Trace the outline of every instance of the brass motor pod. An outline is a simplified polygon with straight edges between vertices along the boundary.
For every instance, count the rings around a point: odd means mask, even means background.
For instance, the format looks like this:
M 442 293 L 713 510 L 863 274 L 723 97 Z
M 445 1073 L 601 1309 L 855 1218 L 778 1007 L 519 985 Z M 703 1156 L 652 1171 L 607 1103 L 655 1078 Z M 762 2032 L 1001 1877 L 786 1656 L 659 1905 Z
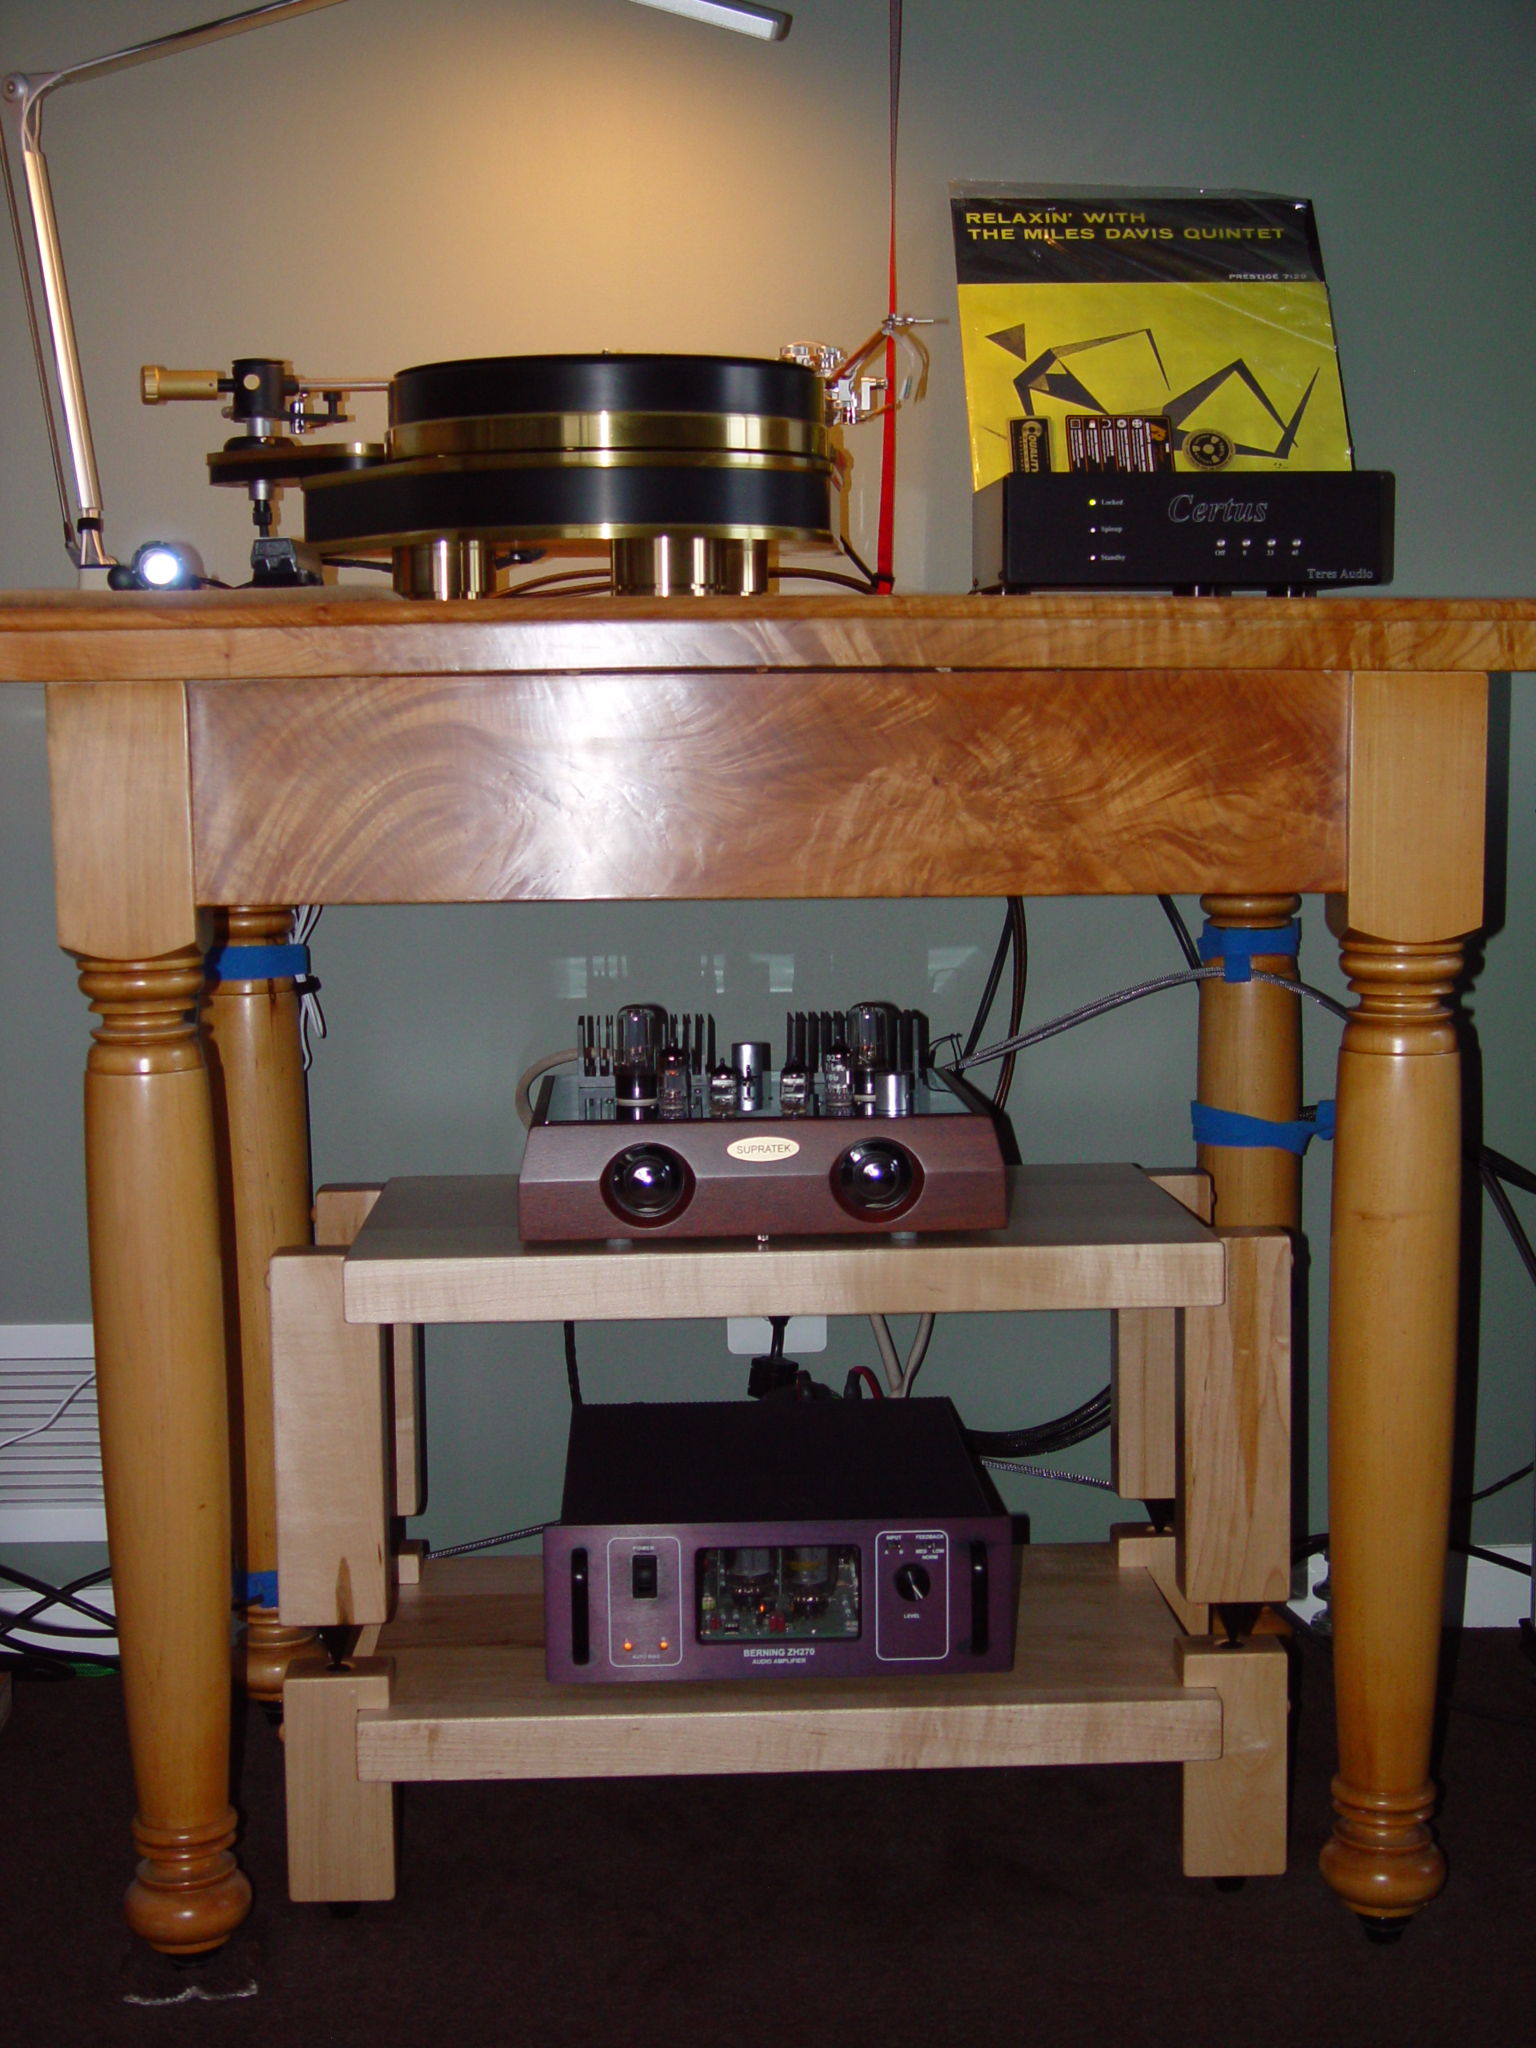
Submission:
M 613 594 L 654 596 L 703 595 L 753 596 L 767 592 L 770 574 L 769 543 L 765 540 L 748 541 L 709 539 L 702 536 L 665 534 L 648 539 L 615 540 L 610 544 Z

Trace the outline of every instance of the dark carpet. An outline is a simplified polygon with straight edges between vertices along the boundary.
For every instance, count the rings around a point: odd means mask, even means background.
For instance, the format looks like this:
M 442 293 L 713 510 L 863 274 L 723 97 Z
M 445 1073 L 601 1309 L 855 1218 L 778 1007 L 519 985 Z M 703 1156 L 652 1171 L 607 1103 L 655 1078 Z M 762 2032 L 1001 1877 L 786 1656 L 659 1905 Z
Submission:
M 12 2048 L 188 2042 L 306 2048 L 654 2044 L 805 2044 L 805 2048 L 979 2048 L 1062 2043 L 1184 2048 L 1340 2043 L 1355 2048 L 1509 2048 L 1536 2035 L 1536 1679 L 1512 1632 L 1482 1631 L 1454 1643 L 1439 1770 L 1449 1887 L 1392 1947 L 1373 1946 L 1316 1877 L 1333 1756 L 1327 1651 L 1312 1643 L 1294 1653 L 1296 1759 L 1291 1872 L 1227 1894 L 1178 1870 L 1178 1774 L 1168 1767 L 409 1787 L 405 1795 L 400 1897 L 346 1919 L 286 1900 L 279 1740 L 256 1712 L 241 1727 L 242 1860 L 258 1892 L 252 1920 L 217 1962 L 190 1974 L 134 1948 L 120 1922 L 131 1793 L 116 1680 L 21 1683 L 0 1747 L 0 2037 Z M 170 2007 L 129 2002 L 193 1992 Z

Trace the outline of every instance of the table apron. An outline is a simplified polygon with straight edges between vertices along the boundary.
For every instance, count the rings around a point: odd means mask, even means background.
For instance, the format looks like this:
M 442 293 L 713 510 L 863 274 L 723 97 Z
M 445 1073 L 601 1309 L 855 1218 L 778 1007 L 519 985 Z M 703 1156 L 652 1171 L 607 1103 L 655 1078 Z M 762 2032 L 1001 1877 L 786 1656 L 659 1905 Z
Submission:
M 1345 880 L 1350 676 L 1330 672 L 977 671 L 413 676 L 188 685 L 195 885 L 200 903 L 924 897 L 1342 889 Z

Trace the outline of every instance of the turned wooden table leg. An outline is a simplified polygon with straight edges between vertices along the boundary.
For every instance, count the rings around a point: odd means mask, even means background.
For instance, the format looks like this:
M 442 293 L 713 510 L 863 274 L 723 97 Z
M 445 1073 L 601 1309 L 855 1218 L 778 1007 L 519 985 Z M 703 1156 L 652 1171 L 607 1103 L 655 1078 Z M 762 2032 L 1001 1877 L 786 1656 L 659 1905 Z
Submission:
M 1460 1152 L 1460 1062 L 1449 1001 L 1463 962 L 1460 943 L 1392 943 L 1348 933 L 1342 959 L 1360 1002 L 1345 1031 L 1340 1059 L 1334 1176 L 1330 1370 L 1330 1564 L 1340 1763 L 1333 1790 L 1338 1819 L 1321 1861 L 1326 1879 L 1345 1901 L 1367 1917 L 1389 1920 L 1414 1912 L 1440 1889 L 1445 1867 L 1428 1825 L 1434 1794 L 1428 1775 L 1447 1544 L 1456 1349 Z
M 209 1078 L 195 1019 L 204 977 L 198 949 L 145 961 L 81 960 L 81 986 L 101 1018 L 88 1062 L 85 1097 L 89 1233 L 104 1478 L 126 1706 L 138 1804 L 133 1836 L 143 1859 L 125 1900 L 129 1922 L 152 1946 L 176 1954 L 218 1947 L 249 1911 L 250 1889 L 231 1852 L 237 1821 L 229 1800 L 230 1594 L 229 1468 L 219 1227 Z
M 235 907 L 221 917 L 215 969 L 205 1012 L 224 1184 L 235 1559 L 245 1616 L 244 1677 L 249 1693 L 270 1703 L 280 1699 L 287 1661 L 313 1639 L 311 1631 L 284 1626 L 278 1616 L 268 1269 L 273 1252 L 310 1242 L 310 1179 L 307 1106 L 295 960 L 286 956 L 291 914 L 287 907 Z
M 1205 980 L 1200 985 L 1198 1099 L 1208 1107 L 1286 1123 L 1298 1118 L 1301 1095 L 1301 1003 L 1287 991 L 1251 978 Z M 1256 1227 L 1298 1229 L 1300 1221 L 1300 1155 L 1274 1146 L 1246 1147 L 1202 1144 L 1197 1147 L 1197 1164 L 1211 1175 L 1215 1193 L 1214 1222 L 1218 1228 Z M 1275 931 L 1277 948 L 1301 908 L 1295 895 L 1244 896 L 1206 895 L 1200 900 L 1214 934 Z M 1251 967 L 1292 982 L 1298 976 L 1295 950 L 1264 952 L 1262 936 L 1252 939 Z

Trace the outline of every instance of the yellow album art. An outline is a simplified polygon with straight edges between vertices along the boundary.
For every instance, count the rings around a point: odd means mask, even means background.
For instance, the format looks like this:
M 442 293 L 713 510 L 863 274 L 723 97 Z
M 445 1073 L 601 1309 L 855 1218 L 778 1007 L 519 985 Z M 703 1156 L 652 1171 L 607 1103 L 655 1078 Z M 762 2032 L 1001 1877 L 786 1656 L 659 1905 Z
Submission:
M 1308 201 L 1254 195 L 1206 194 L 1040 196 L 1009 186 L 952 187 L 960 322 L 975 491 L 1017 466 L 1021 420 L 1034 421 L 1027 438 L 1031 465 L 1067 470 L 1086 421 L 1138 415 L 1166 421 L 1173 468 L 1238 472 L 1348 470 L 1353 462 L 1330 307 Z

